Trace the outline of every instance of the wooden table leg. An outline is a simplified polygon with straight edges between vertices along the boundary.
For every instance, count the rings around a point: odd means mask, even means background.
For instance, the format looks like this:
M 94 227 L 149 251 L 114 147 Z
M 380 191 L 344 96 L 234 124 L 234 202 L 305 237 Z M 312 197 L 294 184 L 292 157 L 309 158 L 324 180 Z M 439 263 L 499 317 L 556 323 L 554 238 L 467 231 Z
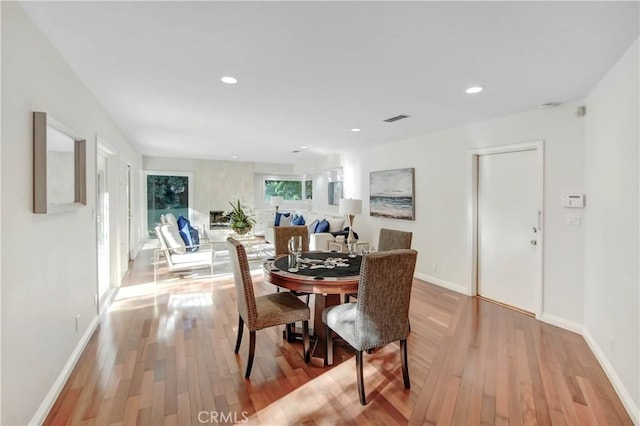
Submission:
M 324 343 L 326 339 L 326 326 L 322 320 L 322 311 L 326 308 L 340 304 L 341 302 L 339 294 L 316 294 L 315 297 L 314 322 L 314 333 L 318 340 L 316 347 L 315 356 L 318 357 L 318 356 L 322 357 L 322 361 L 323 365 L 326 365 L 326 356 Z

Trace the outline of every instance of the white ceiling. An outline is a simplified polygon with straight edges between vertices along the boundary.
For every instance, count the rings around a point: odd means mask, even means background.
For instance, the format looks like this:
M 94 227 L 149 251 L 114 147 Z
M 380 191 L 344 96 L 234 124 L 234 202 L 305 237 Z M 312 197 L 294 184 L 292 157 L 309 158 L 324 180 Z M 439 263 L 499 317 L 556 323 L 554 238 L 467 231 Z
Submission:
M 23 2 L 23 6 L 119 126 L 144 155 L 230 160 L 236 154 L 239 161 L 290 163 L 316 155 L 339 152 L 343 147 L 362 148 L 527 110 L 548 102 L 563 102 L 585 97 L 638 36 L 638 2 L 600 2 L 64 2 Z M 470 96 L 463 91 L 471 85 L 483 85 L 486 91 Z M 228 74 L 240 80 L 236 85 L 224 85 L 219 79 Z M 392 124 L 382 120 L 402 113 L 412 116 Z M 290 153 L 304 144 L 309 148 L 297 154 Z M 359 134 L 349 131 L 355 127 L 363 129 Z

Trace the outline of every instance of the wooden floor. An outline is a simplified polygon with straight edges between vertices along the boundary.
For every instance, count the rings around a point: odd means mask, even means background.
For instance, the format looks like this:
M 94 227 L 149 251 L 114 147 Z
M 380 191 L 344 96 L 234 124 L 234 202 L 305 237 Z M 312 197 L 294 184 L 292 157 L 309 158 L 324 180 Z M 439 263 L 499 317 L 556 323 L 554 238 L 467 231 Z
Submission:
M 153 285 L 151 251 L 142 251 L 105 320 L 96 331 L 44 424 L 103 425 L 192 425 L 243 422 L 274 425 L 297 424 L 450 424 L 457 425 L 500 424 L 617 425 L 632 424 L 613 388 L 582 337 L 489 302 L 464 296 L 418 280 L 414 282 L 410 314 L 412 330 L 408 341 L 411 390 L 403 388 L 398 344 L 391 344 L 365 357 L 365 384 L 369 404 L 363 408 L 358 401 L 354 357 L 344 351 L 331 369 L 304 364 L 301 345 L 284 342 L 279 327 L 257 332 L 256 356 L 250 381 L 243 378 L 248 340 L 246 334 L 238 357 L 233 351 L 238 320 L 232 277 L 189 279 Z M 254 276 L 257 294 L 275 291 L 259 274 Z

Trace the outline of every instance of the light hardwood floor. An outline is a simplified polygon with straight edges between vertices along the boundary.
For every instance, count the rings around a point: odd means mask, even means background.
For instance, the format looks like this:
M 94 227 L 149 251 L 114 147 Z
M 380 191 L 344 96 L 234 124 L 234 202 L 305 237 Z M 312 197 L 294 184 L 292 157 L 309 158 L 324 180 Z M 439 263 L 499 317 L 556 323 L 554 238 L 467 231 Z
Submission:
M 181 280 L 154 285 L 150 251 L 141 252 L 105 320 L 93 336 L 45 422 L 49 425 L 195 425 L 239 422 L 247 419 L 250 424 L 284 425 L 289 424 L 446 424 L 461 425 L 494 424 L 623 425 L 632 423 L 604 373 L 582 337 L 489 302 L 464 296 L 418 280 L 414 282 L 410 314 L 412 330 L 408 341 L 411 390 L 404 390 L 398 344 L 391 344 L 365 357 L 365 382 L 368 406 L 359 405 L 353 356 L 343 349 L 330 369 L 303 363 L 301 343 L 286 344 L 278 327 L 257 332 L 256 356 L 250 381 L 243 378 L 249 335 L 245 335 L 239 356 L 233 353 L 238 320 L 232 276 Z M 255 274 L 257 294 L 275 291 L 272 285 L 263 283 L 261 274 Z

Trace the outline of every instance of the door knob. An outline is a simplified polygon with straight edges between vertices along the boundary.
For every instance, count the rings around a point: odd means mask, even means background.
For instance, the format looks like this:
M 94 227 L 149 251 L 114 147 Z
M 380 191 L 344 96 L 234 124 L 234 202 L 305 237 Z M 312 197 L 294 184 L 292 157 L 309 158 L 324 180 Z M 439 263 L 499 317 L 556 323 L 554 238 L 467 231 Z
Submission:
M 530 240 L 531 245 L 537 245 L 537 240 Z

